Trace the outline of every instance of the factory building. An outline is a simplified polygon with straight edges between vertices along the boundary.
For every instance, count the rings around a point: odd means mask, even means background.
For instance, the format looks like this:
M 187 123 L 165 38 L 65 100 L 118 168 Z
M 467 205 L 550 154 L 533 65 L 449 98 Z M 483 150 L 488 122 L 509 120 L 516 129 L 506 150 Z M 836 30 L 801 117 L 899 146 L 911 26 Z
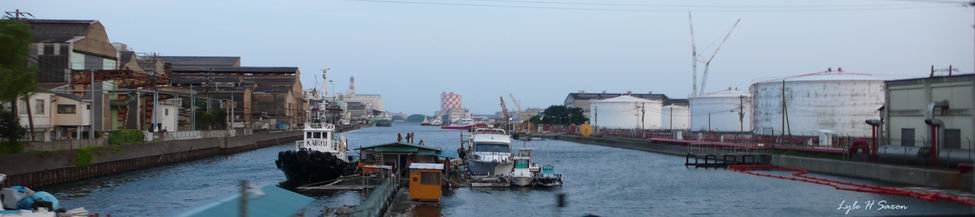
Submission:
M 844 72 L 840 69 L 835 70 L 829 69 L 825 71 L 763 81 L 754 83 L 750 86 L 749 91 L 753 99 L 751 106 L 754 113 L 752 117 L 752 125 L 756 134 L 765 135 L 788 135 L 821 136 L 825 134 L 852 137 L 870 137 L 872 128 L 864 122 L 867 120 L 880 118 L 879 110 L 884 104 L 884 81 L 869 74 Z
M 751 103 L 752 100 L 748 93 L 729 88 L 730 89 L 705 94 L 700 96 L 690 98 L 691 119 L 690 130 L 695 131 L 736 132 L 747 132 L 751 131 L 751 116 L 752 118 Z
M 975 100 L 975 74 L 965 74 L 963 75 L 938 76 L 886 81 L 885 93 L 887 97 L 884 109 L 884 122 L 882 143 L 896 146 L 917 147 L 931 147 L 932 137 L 938 143 L 939 153 L 946 153 L 952 150 L 971 150 L 975 141 L 975 109 L 972 104 Z M 934 134 L 932 132 L 932 126 L 936 126 Z

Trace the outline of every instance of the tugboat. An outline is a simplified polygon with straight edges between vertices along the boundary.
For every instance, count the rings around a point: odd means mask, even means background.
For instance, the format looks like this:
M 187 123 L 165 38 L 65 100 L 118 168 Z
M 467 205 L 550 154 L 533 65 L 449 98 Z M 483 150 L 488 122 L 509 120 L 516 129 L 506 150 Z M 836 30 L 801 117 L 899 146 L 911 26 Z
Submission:
M 296 141 L 294 150 L 283 151 L 278 153 L 278 160 L 275 161 L 277 168 L 283 172 L 288 180 L 281 184 L 286 188 L 291 188 L 307 184 L 332 180 L 355 172 L 355 165 L 351 163 L 347 155 L 348 148 L 346 142 L 335 138 L 335 125 L 325 122 L 324 117 L 317 108 L 312 110 L 311 123 L 305 123 L 303 136 L 304 140 Z

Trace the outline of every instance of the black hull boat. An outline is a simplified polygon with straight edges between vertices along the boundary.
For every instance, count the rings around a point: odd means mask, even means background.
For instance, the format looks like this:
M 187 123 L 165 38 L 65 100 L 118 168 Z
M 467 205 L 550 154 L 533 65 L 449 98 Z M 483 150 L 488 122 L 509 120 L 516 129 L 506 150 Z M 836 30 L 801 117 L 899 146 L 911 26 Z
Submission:
M 355 166 L 347 161 L 347 159 L 338 159 L 335 155 L 326 152 L 302 150 L 298 151 L 288 150 L 290 151 L 283 151 L 278 153 L 278 160 L 275 161 L 277 168 L 284 172 L 287 179 L 281 186 L 291 188 L 308 184 L 333 180 L 342 176 L 350 175 L 355 172 Z

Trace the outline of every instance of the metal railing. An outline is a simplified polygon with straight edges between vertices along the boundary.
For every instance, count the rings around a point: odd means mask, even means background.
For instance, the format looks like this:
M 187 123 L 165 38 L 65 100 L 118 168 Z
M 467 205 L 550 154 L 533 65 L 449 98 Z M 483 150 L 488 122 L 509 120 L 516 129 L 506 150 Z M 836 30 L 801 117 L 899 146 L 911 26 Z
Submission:
M 394 194 L 396 193 L 399 188 L 398 182 L 396 178 L 391 177 L 386 179 L 379 185 L 370 192 L 366 199 L 361 202 L 354 210 L 351 216 L 356 217 L 374 217 L 383 216 L 384 213 L 388 205 L 392 202 Z
M 255 134 L 252 129 L 236 129 L 233 130 L 190 131 L 164 132 L 151 133 L 153 132 L 143 132 L 146 142 L 158 141 L 181 140 L 206 138 L 221 137 L 229 137 Z M 29 142 L 25 147 L 25 151 L 48 151 L 71 150 L 89 147 L 100 147 L 108 144 L 108 135 L 100 138 L 92 139 L 61 140 L 46 142 Z

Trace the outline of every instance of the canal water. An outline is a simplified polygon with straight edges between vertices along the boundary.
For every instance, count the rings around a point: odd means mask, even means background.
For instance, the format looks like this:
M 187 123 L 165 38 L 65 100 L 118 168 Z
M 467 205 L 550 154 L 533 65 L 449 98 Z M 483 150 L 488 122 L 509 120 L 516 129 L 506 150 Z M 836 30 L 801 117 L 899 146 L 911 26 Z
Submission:
M 562 173 L 566 178 L 564 186 L 550 190 L 510 189 L 479 189 L 461 188 L 447 193 L 439 207 L 420 207 L 418 213 L 448 216 L 582 216 L 588 214 L 604 216 L 835 216 L 848 214 L 839 205 L 857 202 L 861 207 L 850 208 L 849 216 L 941 214 L 975 214 L 972 208 L 952 203 L 923 201 L 911 198 L 835 190 L 831 187 L 734 173 L 725 170 L 684 168 L 682 157 L 552 140 L 537 140 L 528 142 L 516 141 L 515 148 L 525 147 L 534 148 L 537 162 L 553 165 L 557 173 Z M 84 207 L 91 211 L 114 216 L 171 216 L 196 206 L 204 205 L 237 192 L 237 182 L 243 178 L 262 185 L 280 183 L 285 177 L 273 166 L 277 153 L 291 148 L 290 143 L 242 153 L 188 162 L 98 178 L 42 189 L 54 193 L 65 207 Z M 443 147 L 446 155 L 456 156 L 461 132 L 398 122 L 392 127 L 365 128 L 346 133 L 352 148 L 394 142 L 397 133 L 413 132 L 428 145 Z M 323 208 L 356 205 L 364 196 L 356 192 L 340 192 L 315 196 L 316 202 L 306 210 L 306 216 L 317 216 Z M 881 201 L 888 205 L 903 205 L 907 209 L 879 210 L 877 204 L 868 209 L 863 203 Z M 555 207 L 558 193 L 566 196 L 566 207 Z

